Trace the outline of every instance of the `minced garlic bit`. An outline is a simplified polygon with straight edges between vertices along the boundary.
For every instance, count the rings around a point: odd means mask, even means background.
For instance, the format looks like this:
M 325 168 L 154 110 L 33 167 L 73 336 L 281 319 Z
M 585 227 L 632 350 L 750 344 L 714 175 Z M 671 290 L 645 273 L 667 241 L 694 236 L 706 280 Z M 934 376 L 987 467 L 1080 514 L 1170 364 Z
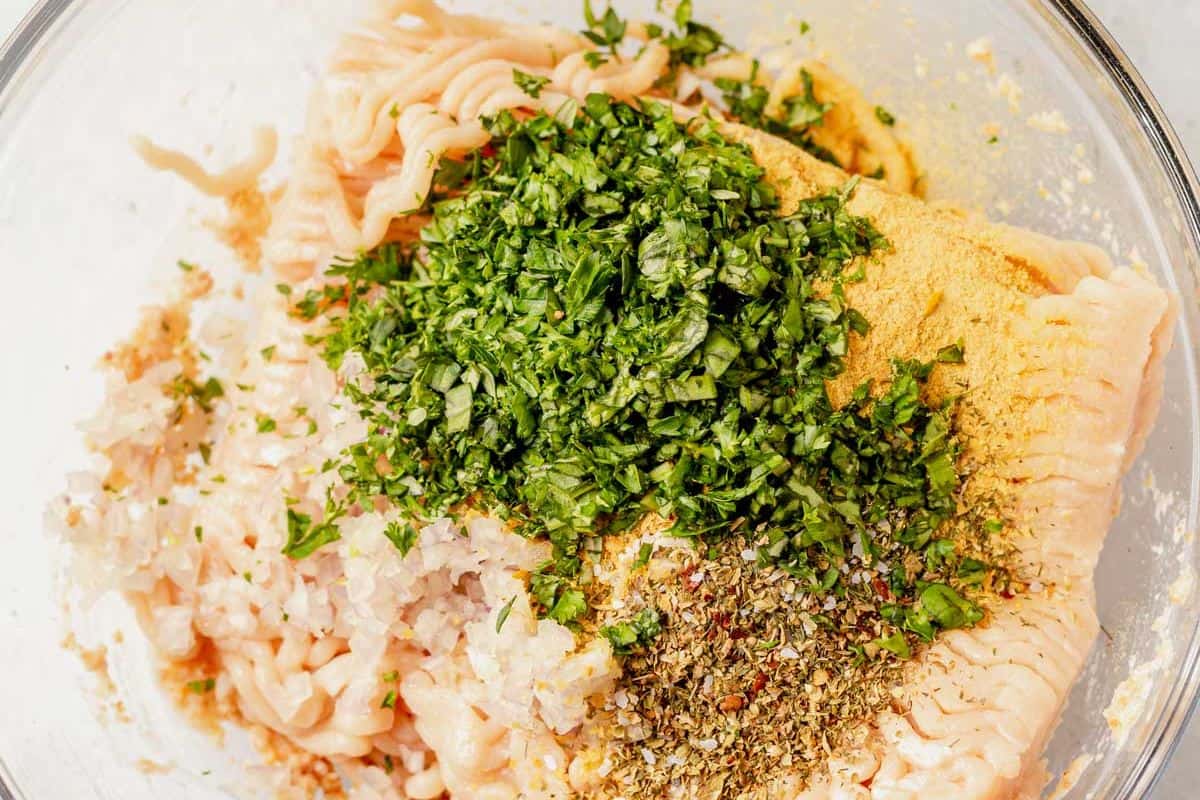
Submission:
M 1070 126 L 1061 111 L 1057 110 L 1039 112 L 1031 115 L 1027 118 L 1027 123 L 1030 127 L 1043 132 L 1061 134 L 1070 132 Z

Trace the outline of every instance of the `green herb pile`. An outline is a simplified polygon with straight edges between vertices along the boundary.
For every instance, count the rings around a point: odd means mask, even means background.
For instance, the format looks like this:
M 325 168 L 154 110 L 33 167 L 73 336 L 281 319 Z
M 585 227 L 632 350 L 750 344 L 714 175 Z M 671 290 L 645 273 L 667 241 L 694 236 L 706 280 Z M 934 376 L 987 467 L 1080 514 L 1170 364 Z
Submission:
M 349 448 L 336 468 L 350 490 L 346 505 L 384 498 L 421 520 L 447 513 L 469 500 L 514 519 L 521 535 L 549 537 L 556 556 L 531 579 L 531 594 L 550 617 L 570 623 L 587 613 L 582 564 L 601 536 L 626 530 L 649 511 L 675 521 L 674 532 L 710 543 L 732 532 L 760 531 L 759 559 L 787 570 L 812 593 L 848 592 L 843 566 L 889 558 L 893 624 L 917 636 L 978 621 L 981 612 L 948 583 L 960 566 L 953 546 L 935 535 L 955 511 L 956 453 L 948 409 L 927 405 L 920 392 L 931 366 L 898 361 L 889 389 L 876 399 L 864 384 L 845 407 L 833 409 L 824 382 L 840 373 L 851 338 L 868 333 L 868 321 L 846 304 L 842 283 L 860 278 L 871 254 L 889 246 L 868 220 L 849 213 L 845 205 L 855 186 L 806 200 L 787 217 L 747 147 L 725 140 L 706 119 L 684 126 L 657 103 L 635 108 L 592 94 L 581 107 L 520 120 L 505 112 L 486 122 L 493 142 L 464 162 L 442 164 L 429 222 L 413 247 L 385 246 L 329 271 L 346 283 L 347 312 L 331 318 L 324 356 L 337 369 L 350 352 L 363 360 L 371 381 L 346 390 L 372 429 L 368 439 Z M 331 542 L 337 529 L 289 517 L 293 555 L 311 553 L 309 533 Z M 608 633 L 623 648 L 637 646 L 655 627 L 649 618 Z M 906 570 L 898 553 L 927 553 L 920 570 Z M 396 530 L 394 540 L 412 546 L 412 537 Z

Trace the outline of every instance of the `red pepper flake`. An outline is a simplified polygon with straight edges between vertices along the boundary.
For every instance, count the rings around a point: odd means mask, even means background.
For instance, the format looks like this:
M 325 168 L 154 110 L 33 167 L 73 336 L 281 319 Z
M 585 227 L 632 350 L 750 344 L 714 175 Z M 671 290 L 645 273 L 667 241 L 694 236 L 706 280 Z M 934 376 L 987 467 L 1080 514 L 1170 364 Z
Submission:
M 720 710 L 727 713 L 739 711 L 744 707 L 745 703 L 744 699 L 738 695 L 727 695 L 720 701 L 719 706 Z
M 767 675 L 760 670 L 756 675 L 751 688 L 751 693 L 756 694 L 762 691 L 765 687 L 767 683 Z
M 889 586 L 879 577 L 877 576 L 872 579 L 872 585 L 876 592 L 880 596 L 886 601 L 890 602 L 893 598 Z

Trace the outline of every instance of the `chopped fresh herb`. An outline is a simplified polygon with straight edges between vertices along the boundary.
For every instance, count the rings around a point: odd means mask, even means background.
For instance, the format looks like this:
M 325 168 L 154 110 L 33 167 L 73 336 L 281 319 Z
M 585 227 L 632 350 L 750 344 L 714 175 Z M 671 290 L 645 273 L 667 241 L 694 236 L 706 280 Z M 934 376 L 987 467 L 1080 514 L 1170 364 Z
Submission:
M 275 286 L 277 292 L 286 297 L 291 295 L 293 290 L 289 284 L 283 283 L 277 283 Z
M 177 265 L 180 270 L 184 272 L 191 272 L 196 269 L 196 265 L 181 259 L 177 261 Z
M 993 135 L 988 138 L 987 143 L 990 144 L 996 144 L 1000 141 L 998 135 Z
M 383 760 L 383 766 L 385 773 L 390 775 L 394 770 L 394 763 L 392 758 L 390 754 L 385 754 Z
M 257 414 L 255 418 L 256 420 L 256 429 L 258 433 L 267 433 L 275 431 L 277 427 L 276 421 L 271 417 L 261 414 Z
M 497 633 L 499 633 L 510 614 L 514 603 L 516 599 L 516 595 L 508 600 L 498 613 L 495 629 Z
M 248 583 L 253 583 L 252 575 L 250 571 L 244 571 L 242 574 L 243 579 Z
M 592 8 L 591 0 L 584 0 L 583 9 L 587 29 L 581 32 L 587 39 L 599 47 L 608 49 L 610 53 L 616 55 L 616 48 L 624 38 L 627 27 L 627 22 L 619 17 L 610 4 L 606 9 L 603 15 L 597 17 Z
M 157 505 L 164 506 L 168 505 L 169 501 L 170 500 L 166 497 L 161 496 L 157 498 Z
M 397 104 L 393 103 L 388 112 L 389 117 L 393 119 L 397 119 L 400 115 L 399 108 Z
M 402 557 L 407 555 L 417 540 L 417 530 L 409 523 L 402 524 L 394 521 L 385 526 L 384 534 L 392 543 L 400 553 Z
M 205 412 L 212 412 L 214 401 L 225 394 L 223 386 L 219 380 L 214 377 L 209 377 L 202 385 L 190 378 L 182 376 L 172 384 L 171 390 L 176 396 L 189 398 Z
M 548 77 L 529 74 L 515 68 L 512 70 L 514 83 L 524 92 L 531 97 L 535 98 L 539 97 L 542 89 L 550 80 Z
M 328 513 L 333 510 L 327 508 L 326 521 L 314 525 L 311 516 L 300 513 L 291 508 L 286 508 L 288 537 L 282 553 L 294 559 L 300 559 L 306 557 L 324 545 L 337 541 L 341 538 L 339 530 L 335 523 L 336 513 Z
M 954 364 L 960 364 L 964 363 L 964 351 L 963 340 L 959 339 L 953 344 L 943 347 L 937 352 L 936 359 L 939 363 Z
M 398 671 L 393 670 L 382 674 L 381 679 L 385 682 L 394 682 L 399 680 L 400 676 Z
M 587 612 L 588 604 L 582 592 L 577 589 L 568 589 L 561 592 L 557 600 L 549 610 L 547 616 L 554 620 L 563 624 L 568 624 L 576 621 Z
M 911 648 L 906 638 L 899 630 L 886 637 L 876 639 L 875 642 L 879 647 L 892 653 L 904 660 L 911 658 Z
M 693 5 L 691 0 L 682 0 L 676 7 L 673 16 L 676 30 L 664 36 L 662 30 L 656 26 L 650 31 L 652 38 L 659 38 L 668 48 L 670 55 L 668 70 L 669 80 L 673 80 L 679 64 L 696 67 L 704 65 L 709 57 L 726 47 L 726 43 L 721 35 L 714 28 L 693 20 Z
M 635 649 L 649 645 L 662 631 L 660 613 L 655 609 L 647 606 L 630 620 L 601 628 L 601 634 L 606 637 L 612 646 L 614 653 L 618 655 L 627 655 Z
M 814 97 L 812 75 L 804 68 L 800 72 L 803 89 L 801 93 L 784 99 L 781 116 L 767 116 L 766 109 L 770 95 L 768 89 L 757 82 L 758 63 L 755 62 L 751 76 L 744 80 L 720 77 L 713 83 L 720 89 L 730 116 L 742 124 L 765 131 L 800 147 L 816 157 L 831 163 L 838 163 L 833 154 L 813 141 L 811 130 L 822 123 L 825 115 L 833 108 L 832 104 L 820 102 Z
M 648 563 L 653 551 L 653 544 L 649 542 L 645 542 L 640 546 L 638 554 L 631 568 L 635 570 L 642 568 Z
M 811 26 L 809 22 L 805 21 L 801 21 L 799 25 L 799 31 L 801 35 L 805 35 L 811 31 Z
M 215 686 L 215 679 L 210 677 L 204 679 L 189 681 L 186 684 L 186 688 L 191 692 L 198 695 L 208 693 L 214 690 Z
M 595 69 L 608 62 L 609 58 L 599 51 L 589 51 L 584 53 L 583 57 L 585 62 L 590 68 Z
M 202 442 L 198 444 L 198 450 L 202 460 L 206 465 L 210 462 L 212 447 L 210 443 L 206 442 Z
M 346 295 L 344 287 L 338 284 L 328 284 L 320 291 L 313 289 L 307 290 L 302 298 L 293 305 L 291 312 L 294 316 L 307 320 L 315 319 L 319 314 L 344 300 Z
M 385 695 L 380 705 L 380 709 L 395 709 L 397 698 L 397 692 L 394 690 L 389 690 Z
M 985 563 L 973 558 L 963 558 L 959 564 L 956 576 L 959 582 L 966 586 L 978 586 L 982 584 L 986 578 L 989 571 L 989 566 Z
M 264 360 L 268 362 L 272 360 L 276 349 L 276 345 L 271 345 L 261 349 L 260 354 Z
M 896 124 L 896 117 L 882 106 L 876 105 L 874 111 L 875 115 L 879 122 L 890 128 Z
M 300 301 L 295 306 L 294 313 L 304 319 L 310 320 L 316 317 L 320 310 L 320 306 L 321 294 L 313 290 L 308 290 Z
M 967 627 L 981 621 L 984 614 L 977 605 L 961 596 L 957 591 L 945 584 L 929 584 L 920 591 L 920 602 L 923 610 L 943 629 L 951 629 Z
M 203 543 L 204 534 L 202 526 L 198 525 L 194 527 L 194 537 L 197 543 Z

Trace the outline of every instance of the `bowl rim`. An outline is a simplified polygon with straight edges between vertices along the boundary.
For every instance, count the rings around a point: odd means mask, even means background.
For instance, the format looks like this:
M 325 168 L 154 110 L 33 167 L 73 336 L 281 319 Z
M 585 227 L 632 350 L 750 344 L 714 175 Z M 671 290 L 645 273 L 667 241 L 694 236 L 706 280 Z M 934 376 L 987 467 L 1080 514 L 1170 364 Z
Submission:
M 1030 0 L 1039 5 L 1079 39 L 1111 81 L 1137 119 L 1139 126 L 1159 160 L 1182 212 L 1185 234 L 1194 253 L 1200 253 L 1200 182 L 1179 137 L 1160 104 L 1137 69 L 1112 35 L 1082 0 Z M 1199 620 L 1194 628 L 1173 686 L 1135 763 L 1114 796 L 1123 800 L 1137 800 L 1148 797 L 1165 773 L 1200 703 L 1200 624 Z M 1200 283 L 1200 275 L 1193 271 L 1193 279 Z
M 1194 253 L 1200 254 L 1200 182 L 1179 137 L 1160 104 L 1124 50 L 1083 0 L 1026 0 L 1036 10 L 1050 17 L 1077 39 L 1116 88 L 1130 110 L 1164 170 L 1183 217 L 1184 232 Z M 1200 625 L 1197 621 L 1174 684 L 1137 759 L 1115 796 L 1121 800 L 1134 800 L 1148 796 L 1164 774 L 1200 703 Z M 38 0 L 0 45 L 0 102 L 31 64 L 30 59 L 53 28 L 70 12 L 87 0 Z M 0 753 L 0 800 L 24 799 Z M 1200 275 L 1194 272 L 1193 279 L 1200 285 Z

